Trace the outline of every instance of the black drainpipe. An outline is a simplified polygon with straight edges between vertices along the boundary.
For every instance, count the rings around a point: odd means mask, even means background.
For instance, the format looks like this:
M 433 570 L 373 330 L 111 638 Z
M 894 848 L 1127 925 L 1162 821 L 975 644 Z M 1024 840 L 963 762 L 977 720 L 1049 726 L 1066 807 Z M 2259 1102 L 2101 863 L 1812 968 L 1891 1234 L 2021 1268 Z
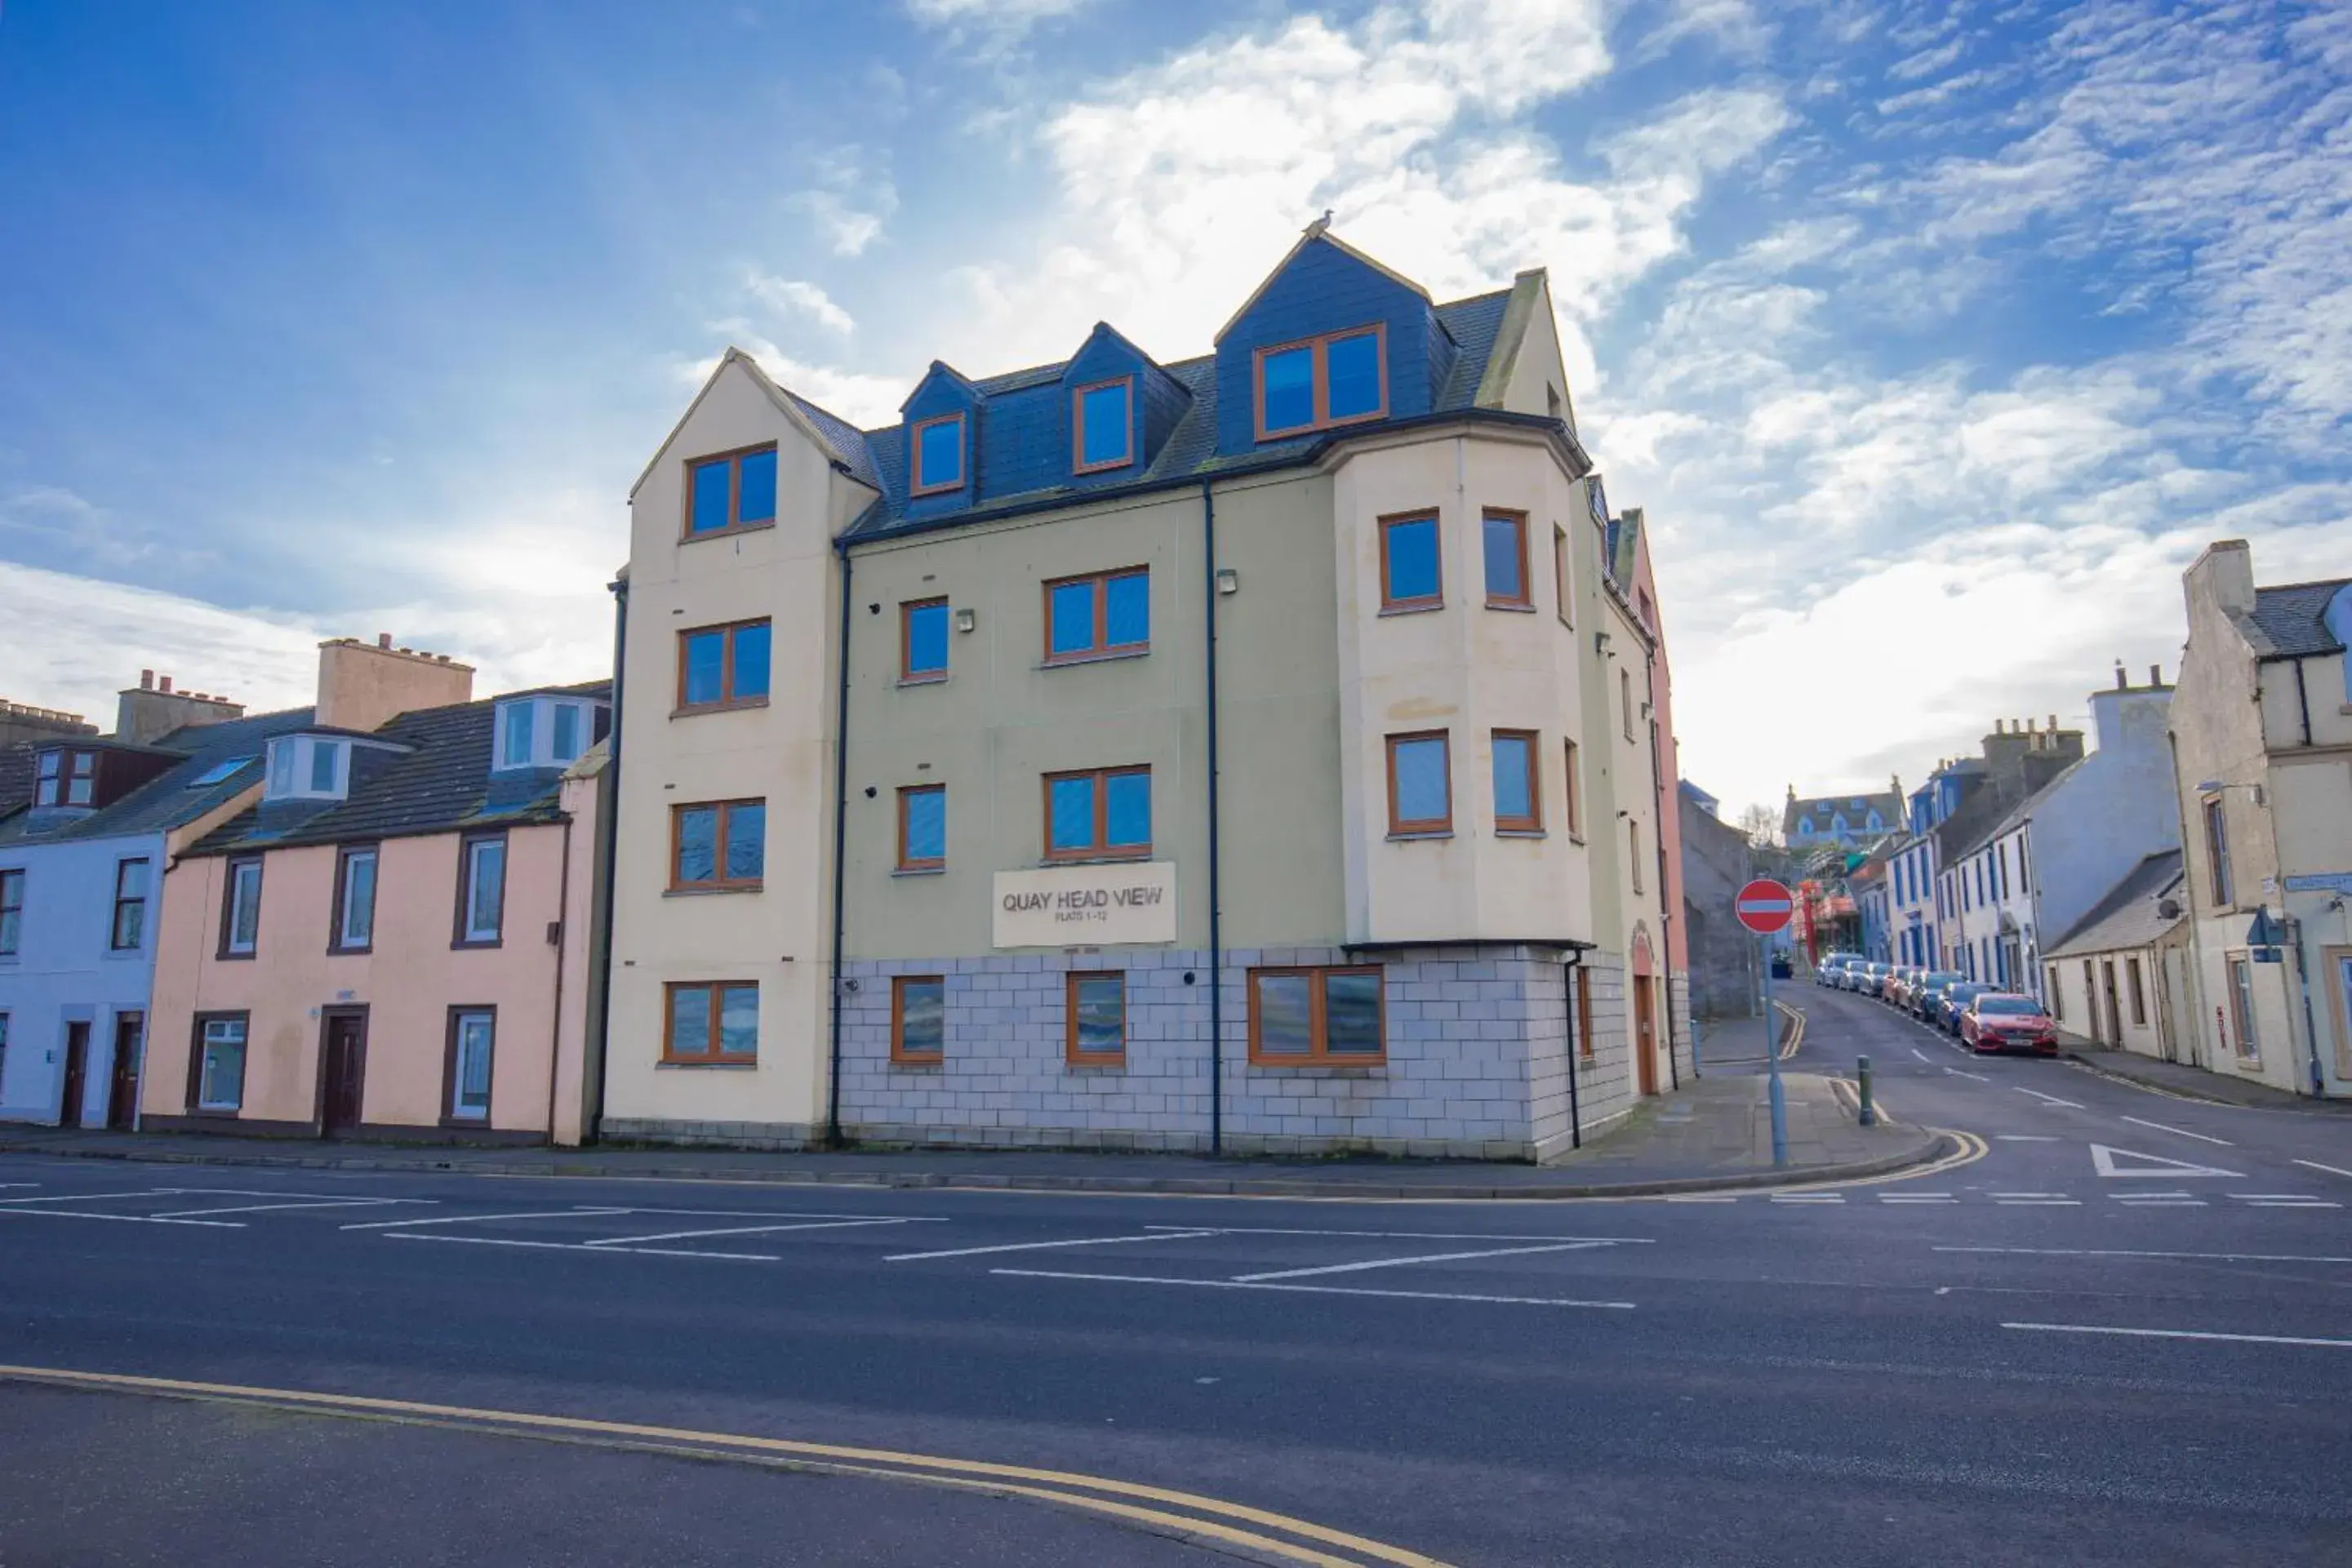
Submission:
M 2297 657 L 2293 663 L 2296 686 L 2301 726 L 2301 744 L 2306 747 L 2313 745 L 2313 734 L 2308 696 L 2303 660 Z
M 1221 924 L 1217 643 L 1217 603 L 1219 596 L 1213 484 L 1205 479 L 1201 486 L 1203 508 L 1205 664 L 1208 794 L 1207 799 L 1211 1034 L 1211 1154 L 1222 1155 L 1222 939 Z
M 1656 655 L 1654 648 L 1644 659 L 1653 695 L 1653 710 L 1649 729 L 1656 824 L 1654 835 L 1661 906 L 1661 944 L 1664 966 L 1663 1009 L 1666 1030 L 1671 1089 L 1679 1092 L 1679 1075 L 1675 1040 L 1675 1015 L 1672 988 L 1672 925 L 1675 912 L 1669 906 L 1671 887 L 1667 873 L 1668 862 L 1664 844 L 1667 809 L 1659 741 L 1660 720 L 1654 707 L 1654 674 Z M 1698 1074 L 1695 1059 L 1695 1079 Z
M 1569 1084 L 1571 1111 L 1571 1147 L 1581 1149 L 1581 1130 L 1578 1075 L 1580 1069 L 1580 1053 L 1579 1050 L 1575 1005 L 1575 977 L 1581 961 L 1581 949 L 1570 948 L 1563 964 L 1564 1011 Z
M 614 909 L 610 888 L 616 863 L 622 758 L 626 632 L 629 583 L 625 574 L 607 584 L 615 602 L 613 667 L 607 760 L 598 796 L 602 816 L 602 851 L 607 887 L 594 937 L 598 955 L 596 972 L 602 975 L 604 992 L 596 1009 L 595 1060 L 600 1072 L 608 1072 Z M 604 1097 L 601 1082 L 593 1091 L 594 1115 L 583 1118 L 583 1144 L 594 1143 L 599 1136 Z
M 836 762 L 834 788 L 835 805 L 833 857 L 833 910 L 831 948 L 827 968 L 830 993 L 828 1097 L 825 1142 L 828 1148 L 841 1146 L 842 977 L 845 928 L 846 776 L 846 747 L 850 690 L 850 632 L 853 604 L 853 559 L 844 540 L 835 544 L 842 564 L 839 649 L 840 677 L 835 738 Z

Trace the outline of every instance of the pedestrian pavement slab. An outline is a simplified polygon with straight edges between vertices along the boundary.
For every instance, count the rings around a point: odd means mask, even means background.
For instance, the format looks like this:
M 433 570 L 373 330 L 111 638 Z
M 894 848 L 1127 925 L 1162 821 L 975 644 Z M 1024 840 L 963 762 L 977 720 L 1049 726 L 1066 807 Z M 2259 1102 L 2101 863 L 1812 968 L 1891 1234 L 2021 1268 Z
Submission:
M 2299 1111 L 2321 1113 L 2352 1114 L 2352 1101 L 2322 1099 L 2298 1094 L 2227 1074 L 2069 1038 L 2065 1046 L 2066 1054 L 2076 1061 L 2104 1074 L 2183 1097 L 2241 1107 Z

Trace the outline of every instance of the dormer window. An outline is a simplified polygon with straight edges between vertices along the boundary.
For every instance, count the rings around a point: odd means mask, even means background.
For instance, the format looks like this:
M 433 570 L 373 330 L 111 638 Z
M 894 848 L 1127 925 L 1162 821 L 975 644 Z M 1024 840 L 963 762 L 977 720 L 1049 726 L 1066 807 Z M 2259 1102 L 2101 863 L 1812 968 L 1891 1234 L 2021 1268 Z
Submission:
M 688 464 L 688 491 L 685 537 L 690 539 L 749 528 L 772 526 L 776 516 L 777 450 L 773 444 L 696 460 Z
M 93 752 L 54 749 L 39 753 L 37 763 L 35 806 L 89 806 L 94 803 L 97 757 Z
M 341 800 L 348 792 L 351 747 L 348 742 L 332 737 L 290 736 L 270 740 L 265 801 Z
M 495 729 L 496 742 L 495 770 L 563 768 L 577 760 L 588 746 L 603 737 L 608 726 L 608 708 L 599 701 L 542 693 L 507 698 L 498 705 Z
M 1261 440 L 1304 434 L 1337 425 L 1382 417 L 1386 413 L 1385 328 L 1376 325 L 1257 350 L 1255 375 L 1257 406 L 1257 436 Z
M 1133 461 L 1132 397 L 1133 377 L 1077 387 L 1072 393 L 1074 472 L 1081 474 L 1126 466 Z
M 910 432 L 911 460 L 910 494 L 920 496 L 961 488 L 965 484 L 965 415 L 961 413 L 915 423 Z

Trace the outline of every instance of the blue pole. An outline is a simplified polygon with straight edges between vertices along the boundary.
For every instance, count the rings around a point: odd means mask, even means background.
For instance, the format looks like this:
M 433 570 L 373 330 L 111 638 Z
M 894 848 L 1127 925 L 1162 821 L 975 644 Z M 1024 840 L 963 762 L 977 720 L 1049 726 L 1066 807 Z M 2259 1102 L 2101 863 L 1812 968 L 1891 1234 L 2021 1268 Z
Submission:
M 1767 1054 L 1773 1159 L 1775 1168 L 1785 1167 L 1788 1163 L 1785 1094 L 1780 1070 L 1779 1030 L 1772 998 L 1772 978 L 1769 937 L 1759 937 L 1765 1021 L 1765 1042 Z

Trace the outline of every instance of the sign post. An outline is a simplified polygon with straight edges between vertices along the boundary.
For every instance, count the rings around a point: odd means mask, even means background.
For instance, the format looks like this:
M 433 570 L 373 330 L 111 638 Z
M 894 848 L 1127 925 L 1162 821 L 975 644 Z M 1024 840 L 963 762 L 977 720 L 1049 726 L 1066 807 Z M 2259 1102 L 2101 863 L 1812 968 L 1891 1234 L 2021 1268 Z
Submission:
M 1779 1033 L 1771 991 L 1771 969 L 1769 937 L 1788 926 L 1794 914 L 1794 899 L 1789 888 L 1775 880 L 1760 878 L 1745 883 L 1735 896 L 1735 916 L 1743 926 L 1759 936 L 1773 1159 L 1776 1169 L 1788 1164 L 1785 1094 L 1780 1070 Z

